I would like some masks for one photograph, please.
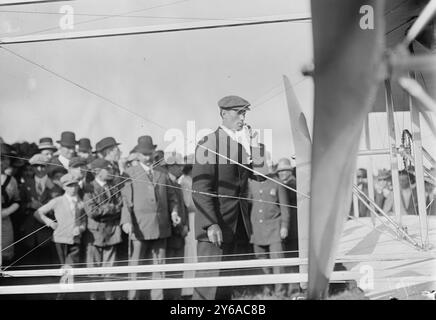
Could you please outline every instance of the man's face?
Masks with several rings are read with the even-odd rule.
[[[149,166],[153,164],[153,158],[154,160],[153,154],[143,154],[141,159],[144,164]]]
[[[53,155],[53,150],[49,149],[43,149],[45,150],[41,150],[41,154],[45,156],[50,160],[52,159]]]
[[[108,154],[106,158],[106,159],[110,161],[117,162],[119,161],[121,156],[121,152],[118,146],[115,146]]]
[[[358,170],[357,175],[357,185],[362,185],[362,184],[366,183],[365,173],[361,170]]]
[[[99,178],[103,181],[108,181],[113,180],[114,176],[113,177],[114,173],[113,170],[110,168],[106,168],[108,169],[101,169],[100,173],[99,174]]]
[[[78,184],[76,183],[66,186],[64,186],[65,193],[70,196],[76,196],[78,191]]]
[[[38,164],[33,166],[34,172],[37,177],[40,178],[44,177],[47,173],[46,167],[47,166]]]
[[[70,159],[74,156],[75,150],[75,148],[73,147],[68,147],[62,146],[60,149],[60,151],[61,155],[68,159]]]
[[[282,181],[286,181],[292,176],[292,172],[289,170],[286,170],[278,172],[279,179]]]
[[[222,113],[223,120],[223,124],[229,129],[238,131],[242,130],[244,124],[246,112],[246,110],[223,110]]]
[[[84,159],[87,159],[90,155],[90,153],[86,152],[79,151],[77,154],[78,154],[78,156]]]

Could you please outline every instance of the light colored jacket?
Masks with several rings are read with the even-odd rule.
[[[48,214],[52,209],[54,212],[55,218],[58,225],[53,234],[53,241],[57,243],[71,244],[80,243],[80,236],[73,236],[73,231],[75,227],[79,227],[83,232],[86,228],[86,219],[87,217],[84,211],[83,201],[78,200],[75,212],[72,212],[67,195],[63,195],[55,198],[50,201],[38,209],[38,212],[43,215]]]

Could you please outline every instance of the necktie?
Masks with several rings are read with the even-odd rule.
[[[41,195],[43,192],[43,187],[42,182],[38,181],[37,184],[37,191],[38,195]]]
[[[147,175],[150,181],[153,183],[153,173],[151,169],[147,171]]]
[[[108,185],[107,187],[107,183],[104,187],[105,192],[108,199],[112,198],[111,197],[111,195]]]

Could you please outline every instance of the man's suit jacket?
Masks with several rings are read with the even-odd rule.
[[[174,191],[176,195],[178,203],[177,210],[178,214],[181,219],[180,223],[176,226],[172,226],[172,233],[171,237],[167,240],[167,247],[177,249],[184,247],[185,243],[185,238],[189,229],[188,211],[184,201],[183,191],[179,188],[182,188],[180,184],[175,181],[170,181],[174,187]]]
[[[44,226],[33,216],[36,209],[28,207],[32,200],[32,198],[38,201],[43,205],[49,202],[50,200],[63,194],[64,192],[60,187],[55,184],[48,178],[46,182],[45,188],[42,194],[38,194],[34,178],[25,181],[21,188],[21,197],[24,215],[23,220],[24,220],[20,228],[23,235],[28,235]],[[42,243],[52,236],[52,229],[48,227],[45,227],[23,240],[26,247],[32,248]]]
[[[122,203],[122,196],[120,192],[116,193],[117,189],[111,189],[112,185],[108,184],[109,191],[110,195],[106,192],[104,188],[94,180],[91,184],[84,196],[85,211],[88,217],[87,225],[88,231],[86,234],[86,239],[87,243],[99,247],[111,246],[122,242],[120,223]]]
[[[168,238],[171,234],[171,226],[172,224],[170,215],[174,208],[177,208],[177,198],[173,189],[166,186],[171,186],[171,182],[167,173],[162,169],[158,167],[153,169],[153,181],[150,181],[143,167],[139,165],[130,167],[125,171],[126,177],[130,179],[126,182],[122,192],[124,203],[121,216],[121,224],[131,223],[133,227],[133,239],[142,240],[150,240]]]
[[[193,200],[197,209],[195,220],[196,238],[200,241],[208,241],[207,230],[212,224],[219,224],[223,234],[223,242],[230,243],[234,241],[238,219],[242,219],[248,239],[251,237],[252,231],[249,216],[248,201],[239,199],[239,197],[248,198],[248,178],[262,180],[250,171],[215,154],[216,152],[248,167],[252,168],[248,155],[243,146],[233,140],[219,127],[215,132],[208,135],[201,140],[196,148],[195,161],[192,174],[193,178]],[[252,149],[252,155],[260,155],[260,151]],[[217,197],[203,193],[223,195],[228,197]],[[262,167],[258,159],[253,159],[258,166]],[[215,152],[205,151],[204,147],[213,151]]]

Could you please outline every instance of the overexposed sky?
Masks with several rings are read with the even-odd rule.
[[[195,121],[196,131],[205,128],[215,129],[220,121],[217,101],[223,96],[233,94],[240,95],[253,104],[246,120],[253,128],[272,130],[272,156],[274,160],[294,154],[290,124],[281,75],[288,75],[312,129],[313,89],[312,80],[303,78],[300,72],[302,66],[312,61],[312,38],[310,21],[266,25],[104,38],[9,45],[7,48],[118,104],[117,107],[47,72],[36,66],[0,49],[0,135],[9,143],[22,140],[35,141],[44,136],[49,136],[58,141],[61,131],[70,130],[76,133],[77,138],[89,137],[93,144],[105,136],[113,136],[122,143],[121,148],[125,156],[133,147],[139,135],[150,134],[162,150],[171,143],[164,141],[164,130],[152,122],[167,128],[175,128],[187,133],[187,121]],[[0,7],[0,38],[24,34],[62,32],[59,27],[59,8],[65,4],[71,5],[75,13],[75,31],[159,24],[170,24],[211,19],[231,19],[275,15],[291,14],[310,17],[309,1],[267,0],[168,0],[164,1],[116,0],[78,0],[72,2],[6,7]],[[373,148],[386,148],[388,139],[383,115],[374,115],[370,125]],[[386,157],[377,157],[375,167],[386,167],[388,162]],[[398,114],[398,126],[407,125],[406,117]],[[114,16],[128,13],[129,17]],[[436,150],[429,146],[435,156]]]

